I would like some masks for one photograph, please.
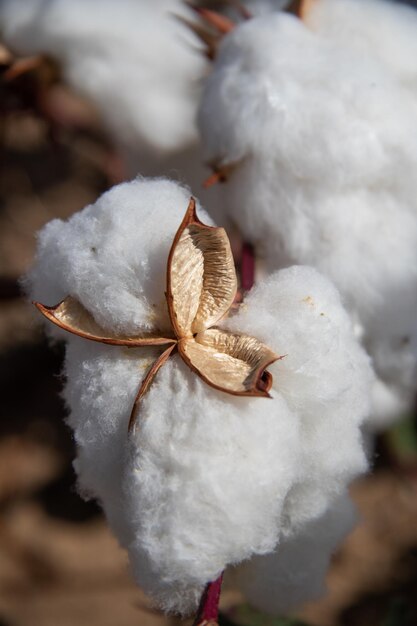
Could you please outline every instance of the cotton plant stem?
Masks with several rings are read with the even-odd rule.
[[[253,246],[249,243],[245,242],[242,247],[240,270],[241,286],[244,291],[248,291],[253,287],[255,279],[255,258]]]
[[[223,577],[223,572],[215,581],[208,583],[202,596],[197,614],[193,624],[193,626],[217,626],[218,622],[218,608],[220,596]]]

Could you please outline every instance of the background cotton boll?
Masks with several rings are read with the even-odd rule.
[[[306,602],[322,596],[326,590],[325,579],[331,558],[345,537],[352,529],[356,521],[354,507],[347,493],[336,499],[321,517],[309,523],[293,537],[281,542],[273,553],[263,556],[254,557],[237,568],[234,579],[246,598],[255,608],[276,615],[282,615],[299,607]]]
[[[401,3],[388,0],[315,0],[305,3],[303,18],[304,23],[315,32],[325,37],[334,39],[350,48],[354,47],[364,55],[378,58],[395,77],[405,86],[411,89],[417,96],[417,72],[414,60],[417,55],[417,11],[413,8]]]
[[[206,62],[200,52],[197,38],[174,15],[191,18],[194,13],[180,0],[120,0],[116,2],[105,0],[98,3],[94,0],[3,0],[0,4],[0,23],[5,42],[15,51],[27,54],[42,52],[49,54],[61,63],[64,75],[71,85],[95,104],[119,143],[148,151],[154,156],[168,154],[185,148],[196,141],[195,117],[200,81],[205,72]]]
[[[137,179],[130,182],[119,185],[102,195],[96,202],[73,216],[66,222],[59,220],[52,221],[40,232],[36,265],[29,279],[31,298],[52,306],[69,294],[77,298],[94,316],[97,322],[105,328],[125,333],[137,333],[139,329],[154,329],[156,322],[163,329],[169,328],[165,296],[166,266],[170,246],[190,200],[190,190],[166,179]],[[203,220],[210,224],[207,214],[201,209],[200,214]]]
[[[356,49],[309,31],[301,21],[290,15],[277,14],[251,20],[238,27],[224,39],[212,74],[207,83],[200,111],[200,122],[207,160],[220,166],[235,164],[227,183],[223,186],[228,214],[240,227],[245,237],[256,245],[269,270],[297,263],[313,265],[333,280],[340,290],[353,319],[362,327],[363,341],[370,351],[381,383],[375,408],[375,422],[384,425],[399,414],[393,407],[409,405],[415,390],[416,322],[417,242],[416,186],[410,172],[417,169],[417,142],[413,141],[417,101],[378,60],[365,56]],[[389,361],[379,355],[394,351]]]
[[[199,117],[207,159],[221,164],[232,163],[252,154],[273,157],[275,164],[285,168],[294,176],[309,182],[331,164],[332,170],[325,175],[324,184],[340,185],[365,182],[371,176],[382,181],[385,170],[394,167],[396,172],[402,171],[386,151],[386,147],[396,148],[401,159],[415,157],[416,148],[409,139],[412,128],[411,118],[415,113],[415,103],[396,87],[381,65],[353,50],[347,50],[310,32],[301,21],[289,15],[279,13],[249,20],[238,27],[223,40],[213,72],[207,81]],[[403,111],[404,119],[391,113],[394,107]]]
[[[367,466],[361,440],[360,427],[369,414],[369,387],[374,383],[374,377],[367,357],[356,341],[349,318],[341,305],[339,294],[330,282],[313,269],[305,267],[293,267],[274,274],[252,291],[236,317],[230,319],[227,324],[229,328],[247,333],[250,327],[259,328],[258,337],[264,341],[278,354],[287,356],[269,367],[274,376],[274,387],[284,398],[290,409],[297,415],[300,430],[298,475],[288,495],[281,520],[282,532],[290,534],[307,521],[322,514],[340,489]]]

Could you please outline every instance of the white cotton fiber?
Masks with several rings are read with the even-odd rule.
[[[417,69],[415,61],[417,57],[417,12],[415,8],[390,0],[309,0],[304,3],[306,8],[303,14],[303,20],[307,27],[324,37],[329,38],[349,47],[354,47],[364,56],[377,57],[395,77],[406,87],[414,91],[417,98]]]
[[[356,521],[355,510],[349,496],[347,492],[337,498],[321,517],[310,522],[296,535],[281,542],[275,551],[269,555],[255,557],[238,567],[234,575],[235,582],[251,605],[260,610],[277,615],[282,615],[324,595],[326,591],[326,576],[331,558],[345,537],[352,529]]]
[[[364,462],[359,425],[363,418],[363,401],[372,378],[369,372],[364,376],[368,361],[357,342],[352,340],[351,321],[341,305],[339,295],[331,283],[312,268],[295,266],[273,274],[250,292],[239,314],[226,322],[225,327],[250,334],[256,327],[256,335],[278,354],[287,356],[269,367],[274,376],[275,386],[299,421],[298,462],[297,477],[290,490],[281,519],[281,532],[289,534],[308,520],[323,514],[331,498],[340,491],[340,484],[348,484],[353,477],[352,467],[359,468]],[[356,420],[357,428],[352,428],[352,420]]]
[[[180,0],[56,0],[0,0],[0,26],[4,40],[13,50],[24,54],[48,53],[61,63],[64,76],[71,85],[94,103],[118,141],[139,151],[146,150],[163,155],[182,150],[196,140],[195,116],[201,79],[205,71],[206,63],[197,38],[176,16],[193,18],[193,12]]]
[[[245,6],[245,7],[252,16],[258,16],[268,14],[275,11],[279,11],[285,9],[291,0],[243,0],[240,4]],[[234,14],[239,16],[238,10],[234,7]],[[233,3],[230,3],[232,9],[233,7]]]
[[[296,263],[313,265],[335,282],[373,360],[378,377],[375,389],[374,420],[380,426],[410,407],[416,390],[417,318],[417,179],[413,174],[417,169],[417,142],[415,136],[417,101],[380,59],[364,53],[355,46],[312,32],[295,16],[277,13],[247,21],[224,38],[201,104],[200,124],[208,162],[219,166],[236,165],[223,188],[228,214],[265,259],[270,270]]]
[[[77,447],[76,469],[81,492],[100,501],[121,544],[127,548],[135,578],[159,607],[186,614],[195,608],[205,584],[219,575],[226,566],[273,550],[278,541],[295,535],[310,521],[320,516],[354,476],[367,468],[359,429],[369,410],[369,388],[373,376],[368,360],[356,341],[336,290],[313,269],[301,267],[280,271],[254,290],[228,325],[259,338],[285,358],[269,368],[274,377],[272,399],[235,397],[211,388],[193,373],[176,354],[163,366],[142,401],[136,430],[128,437],[127,426],[133,401],[141,380],[160,350],[153,348],[131,349],[100,345],[65,333],[67,341],[65,394]],[[167,316],[162,303],[165,287],[165,266],[171,241],[188,204],[189,191],[167,180],[138,180],[116,187],[67,222],[54,221],[40,232],[38,257],[28,282],[32,298],[51,304],[68,293],[79,299],[100,323],[110,329],[133,333],[143,328],[166,328]],[[207,215],[198,207],[199,217],[207,223]]]

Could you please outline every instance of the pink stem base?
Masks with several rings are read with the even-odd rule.
[[[241,265],[240,269],[241,279],[241,286],[244,291],[248,291],[253,287],[255,279],[255,258],[253,246],[249,243],[245,242],[242,247],[241,258]]]
[[[218,608],[220,596],[223,577],[223,572],[219,578],[212,582],[208,583],[202,596],[195,620],[192,626],[217,626],[218,618]]]

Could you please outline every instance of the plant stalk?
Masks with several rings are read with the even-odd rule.
[[[208,583],[202,596],[195,620],[194,621],[193,626],[218,626],[218,608],[220,596],[223,577],[223,573],[214,581]]]

